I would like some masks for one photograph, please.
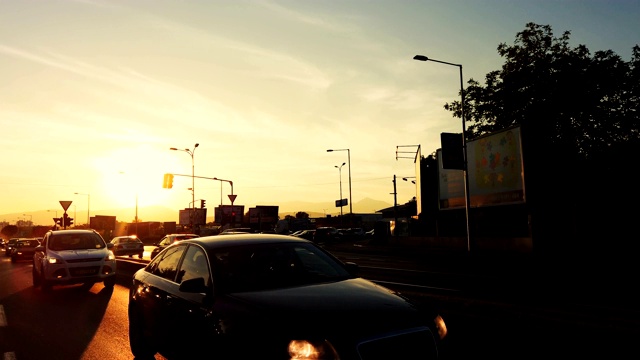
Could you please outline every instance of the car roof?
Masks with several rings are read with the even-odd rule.
[[[89,229],[65,229],[63,230],[50,230],[51,233],[56,234],[65,234],[84,233],[93,233],[97,234],[97,232],[93,230]]]
[[[248,234],[239,233],[235,234],[230,234],[222,236],[218,235],[206,236],[181,241],[180,244],[189,243],[193,243],[201,245],[205,249],[210,250],[232,246],[236,246],[281,243],[312,243],[311,241],[293,236],[288,235],[272,234],[252,233]]]

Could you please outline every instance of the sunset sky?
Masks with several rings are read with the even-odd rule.
[[[334,0],[276,1],[0,0],[0,119],[3,168],[0,173],[0,214],[60,209],[59,200],[72,200],[78,211],[94,210],[132,207],[137,196],[140,206],[160,205],[180,209],[191,206],[191,177],[175,177],[173,189],[162,189],[163,173],[192,174],[192,158],[186,151],[170,151],[171,147],[194,150],[195,176],[232,180],[237,203],[249,207],[295,201],[334,202],[340,195],[340,172],[337,167],[350,158],[353,202],[368,198],[393,203],[392,177],[416,176],[412,159],[396,158],[397,146],[418,145],[426,156],[440,147],[440,132],[461,132],[461,121],[442,108],[445,103],[459,99],[460,80],[458,67],[412,60],[416,53],[463,66],[464,84],[472,77],[484,84],[484,76],[504,63],[495,50],[500,43],[512,44],[528,22],[551,26],[556,36],[571,30],[571,45],[585,44],[592,52],[610,49],[629,62],[632,47],[640,42],[640,1],[454,0],[394,1]],[[196,178],[195,200],[206,199],[208,207],[229,203],[230,183]],[[398,182],[398,202],[407,202],[416,192],[411,182]],[[341,169],[343,198],[348,198],[348,165]],[[350,149],[328,153],[326,149]],[[339,213],[339,208],[331,208],[328,213]]]

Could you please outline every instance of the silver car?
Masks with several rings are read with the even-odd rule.
[[[92,285],[97,282],[103,282],[106,287],[114,287],[116,280],[116,260],[112,250],[113,244],[107,243],[100,234],[93,230],[53,230],[46,233],[40,245],[36,249],[33,259],[32,275],[34,287],[40,287],[44,290],[50,290],[53,285],[83,284]]]

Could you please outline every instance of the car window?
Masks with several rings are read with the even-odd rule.
[[[49,240],[49,248],[54,251],[86,249],[101,249],[106,246],[99,236],[89,233],[87,234],[64,234],[52,235]]]
[[[195,278],[204,278],[206,286],[210,286],[210,281],[209,268],[207,258],[204,252],[200,247],[192,245],[188,247],[177,278],[177,282],[180,283],[183,281]]]
[[[35,247],[39,245],[39,242],[36,240],[23,240],[25,241],[21,241],[16,244],[17,247]]]
[[[185,249],[185,246],[175,246],[166,250],[161,257],[156,257],[153,262],[149,264],[148,271],[155,275],[156,275],[171,281],[175,281],[177,273],[178,266],[183,253]]]
[[[343,266],[311,244],[271,244],[264,246],[239,246],[216,252],[214,256],[215,267],[213,271],[220,282],[225,291],[232,292],[252,291],[339,280],[352,277]]]

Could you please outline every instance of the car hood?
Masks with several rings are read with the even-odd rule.
[[[218,303],[226,307],[225,314],[235,314],[227,320],[228,330],[235,328],[250,329],[259,332],[274,332],[285,334],[295,332],[297,337],[304,333],[310,336],[314,334],[332,334],[337,337],[363,336],[413,327],[430,325],[413,304],[397,293],[364,279],[357,278],[335,282],[256,292],[236,293],[227,295],[226,300]]]
[[[104,258],[107,254],[106,249],[78,249],[74,250],[64,250],[52,252],[67,261],[79,260],[80,259],[85,259],[85,260],[94,258],[99,259]]]

